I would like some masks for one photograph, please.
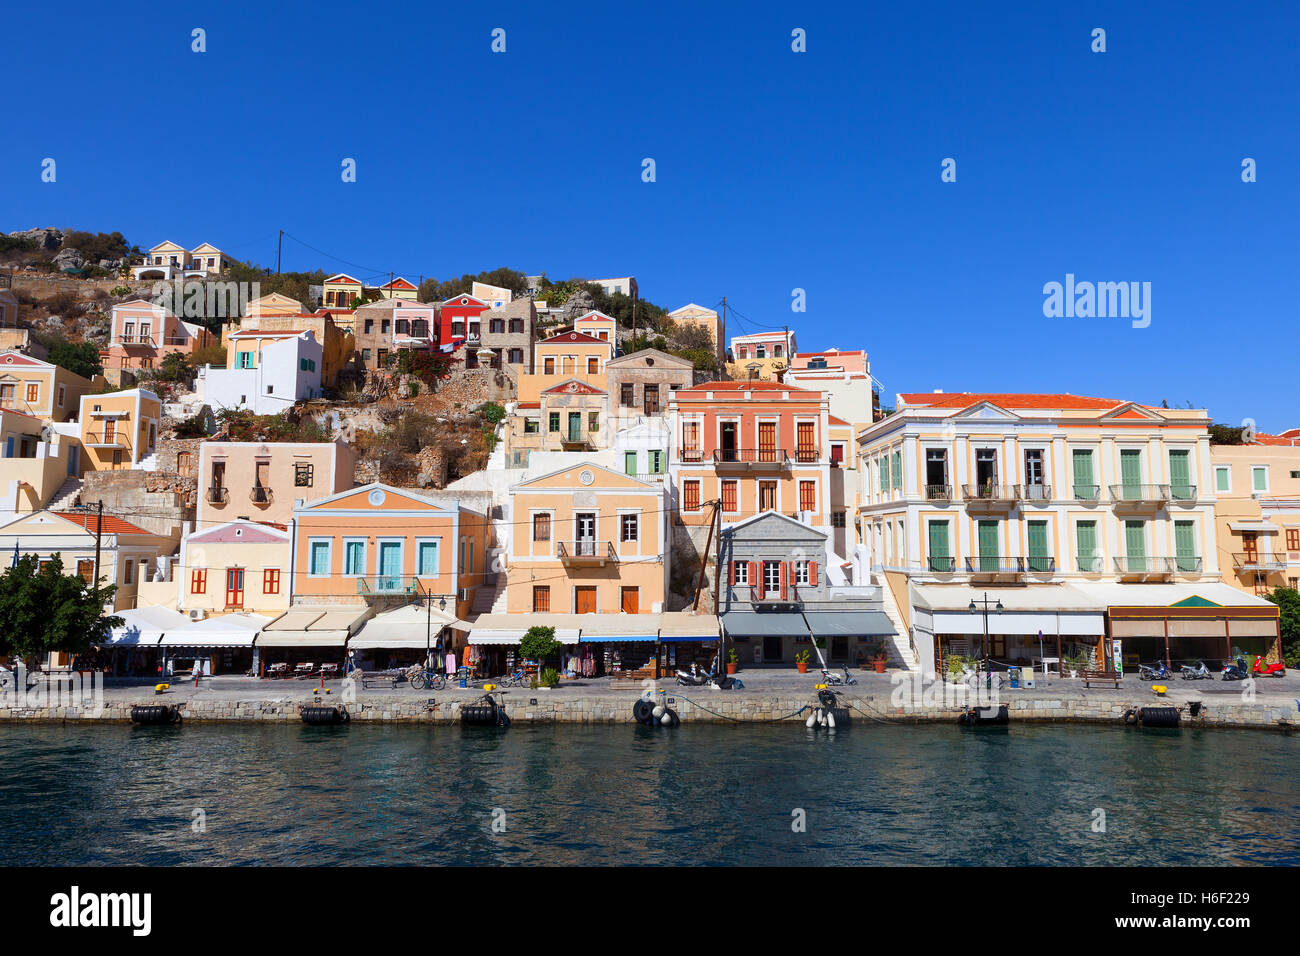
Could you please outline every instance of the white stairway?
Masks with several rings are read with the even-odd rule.
[[[493,578],[487,578],[484,583],[476,592],[472,610],[474,614],[493,613],[506,613],[506,576],[500,572]]]
[[[70,475],[55,493],[47,507],[52,511],[66,511],[76,505],[83,483],[83,479]]]
[[[888,641],[888,668],[910,671],[919,670],[919,665],[911,648],[908,634],[891,591],[882,572],[873,575],[879,584],[884,612],[893,625],[896,633]]]
[[[135,466],[137,470],[152,471],[158,470],[158,454],[156,452],[143,459]]]

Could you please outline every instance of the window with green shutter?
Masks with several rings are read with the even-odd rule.
[[[1145,521],[1125,521],[1126,569],[1131,572],[1143,572],[1147,570],[1147,564],[1145,544]]]
[[[945,572],[953,570],[952,556],[949,550],[949,523],[945,521],[929,521],[929,567],[932,572]]]
[[[1134,449],[1122,449],[1120,455],[1122,494],[1126,500],[1139,499],[1143,497],[1141,486],[1141,451]]]
[[[1268,491],[1268,470],[1267,466],[1252,466],[1252,487],[1254,492],[1264,492]]]
[[[881,457],[878,468],[880,480],[880,490],[881,494],[885,494],[889,492],[890,488],[890,480],[889,459],[887,454]]]
[[[556,412],[550,412],[548,419],[548,428],[550,432],[560,432],[560,415]]]
[[[1078,500],[1096,500],[1099,496],[1099,489],[1094,482],[1092,451],[1088,449],[1073,449],[1072,456],[1073,497]]]
[[[657,449],[653,449],[649,451],[650,463],[650,473],[655,474],[663,474],[664,456],[663,450]]]
[[[903,489],[901,459],[901,452],[895,451],[892,455],[892,485],[895,490],[902,491]]]
[[[1037,573],[1045,573],[1052,571],[1052,562],[1049,551],[1048,536],[1048,521],[1035,520],[1027,522],[1028,544],[1028,570]]]
[[[1215,471],[1216,491],[1222,493],[1228,493],[1231,489],[1231,474],[1229,466],[1216,466]]]
[[[994,572],[998,570],[999,541],[998,522],[994,521],[979,521],[978,528],[979,568],[982,572]]]
[[[1081,572],[1090,573],[1096,573],[1101,571],[1101,561],[1097,551],[1096,521],[1079,521],[1076,526],[1077,552],[1078,567]]]
[[[628,475],[635,475],[637,472],[637,453],[634,451],[629,451],[625,453],[625,473]]]
[[[1177,569],[1181,572],[1194,572],[1199,570],[1199,561],[1196,552],[1196,542],[1194,522],[1190,520],[1180,520],[1175,522],[1175,544]]]
[[[1195,498],[1195,489],[1191,482],[1190,463],[1190,453],[1186,450],[1172,450],[1170,454],[1170,472],[1171,494],[1174,500],[1189,500]]]

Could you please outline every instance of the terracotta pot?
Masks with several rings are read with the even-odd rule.
[[[734,675],[737,670],[737,663],[733,662],[728,662],[726,665],[727,673],[730,675]]]
[[[884,673],[886,668],[886,661],[881,660],[877,660],[873,662],[874,669],[876,673]]]
[[[797,667],[798,673],[802,674],[807,673],[807,662],[797,662]]]

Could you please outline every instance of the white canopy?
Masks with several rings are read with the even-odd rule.
[[[263,629],[257,640],[257,647],[342,647],[350,635],[370,615],[370,610],[364,607],[344,608],[323,606],[319,607],[295,607],[279,617]]]
[[[148,646],[156,646],[166,631],[182,628],[190,623],[186,615],[162,606],[147,606],[115,612],[115,616],[122,617],[124,625],[112,629],[109,639],[99,646],[106,648]]]
[[[366,621],[347,643],[350,650],[391,649],[422,649],[429,643],[436,642],[442,628],[449,627],[468,632],[473,626],[443,611],[412,603],[377,615]]]
[[[577,644],[579,640],[580,621],[593,615],[551,614],[535,614],[483,614],[473,623],[469,635],[469,643],[483,645],[508,645],[519,644],[529,628],[536,626],[555,627],[555,640],[563,644]]]
[[[236,613],[209,618],[201,621],[189,622],[186,626],[165,632],[159,644],[160,647],[251,647],[262,628],[271,622],[271,618],[249,613]]]

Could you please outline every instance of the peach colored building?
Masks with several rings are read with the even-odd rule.
[[[488,517],[456,503],[439,502],[414,491],[373,483],[309,502],[294,503],[293,537],[292,605],[363,605],[407,603],[426,593],[447,601],[446,611],[462,619],[470,613],[476,591],[485,582],[487,549],[491,533]]]
[[[803,513],[811,527],[824,528],[831,522],[831,456],[829,403],[824,393],[768,381],[718,381],[672,392],[669,401],[669,417],[677,422],[676,445],[670,467],[676,490],[679,521],[686,525],[707,525],[713,518],[712,502],[719,502],[723,526],[769,510],[791,516]]]
[[[1262,595],[1278,587],[1296,588],[1300,583],[1300,429],[1278,435],[1256,434],[1254,442],[1238,445],[1211,445],[1210,456],[1214,483],[1218,560],[1224,582],[1252,594]]]
[[[95,387],[94,383],[61,367],[17,351],[9,350],[0,353],[0,409],[8,409],[53,422],[63,422],[77,419],[80,398]]]
[[[612,342],[576,331],[559,333],[534,345],[533,374],[519,375],[519,402],[538,402],[543,391],[573,378],[603,391],[607,388],[605,366],[613,358],[614,348]]]
[[[108,374],[157,368],[168,353],[190,354],[215,342],[215,336],[200,324],[182,321],[169,308],[139,299],[117,305],[112,309],[110,339],[107,347],[100,351],[102,365]]]
[[[48,427],[43,420],[10,410],[0,410],[0,465],[0,520],[46,507],[67,479],[81,476],[81,442],[77,437]]]
[[[690,303],[667,314],[668,318],[681,327],[700,327],[707,331],[714,344],[720,362],[725,359],[723,343],[723,331],[719,313],[712,309],[705,308],[694,303]]]
[[[199,447],[199,498],[196,527],[201,530],[238,519],[287,525],[292,519],[296,503],[324,498],[352,488],[354,483],[355,455],[350,445],[339,441],[318,443],[236,442],[205,441]]]
[[[668,583],[667,502],[664,487],[593,464],[578,464],[515,485],[510,492],[513,523],[507,577],[507,609],[509,613],[644,614],[663,612]]]
[[[84,470],[97,471],[131,469],[157,451],[158,432],[162,416],[162,402],[156,394],[146,389],[136,388],[105,394],[83,395],[80,402],[79,428]]]
[[[780,381],[783,374],[790,366],[792,356],[797,349],[794,331],[771,331],[732,337],[731,343],[731,361],[727,366],[728,377],[737,380]]]
[[[179,609],[186,612],[197,611],[208,617],[228,613],[251,612],[275,618],[288,608],[291,541],[287,528],[256,521],[237,520],[200,528],[185,537],[181,544],[180,559],[171,596]]]

